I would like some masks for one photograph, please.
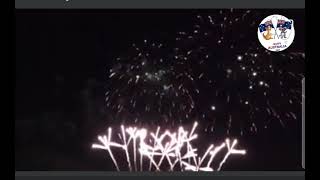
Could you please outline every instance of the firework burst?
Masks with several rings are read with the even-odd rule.
[[[285,52],[272,53],[263,48],[259,43],[257,39],[251,40],[256,34],[260,15],[257,11],[243,10],[232,10],[221,10],[212,15],[199,15],[195,18],[193,30],[188,32],[182,31],[178,33],[176,40],[175,56],[185,60],[184,64],[189,64],[195,77],[195,80],[201,93],[195,100],[201,120],[207,125],[204,131],[213,133],[216,130],[222,131],[222,128],[228,134],[232,133],[242,135],[246,132],[257,133],[260,128],[268,128],[270,124],[276,121],[283,127],[296,124],[297,119],[301,113],[301,81],[304,76],[304,59],[305,57],[303,52]]]
[[[159,122],[169,122],[173,125],[174,120],[178,120],[182,123],[182,119],[189,118],[193,113],[195,107],[193,92],[197,90],[194,85],[192,76],[178,60],[177,62],[173,56],[163,56],[163,54],[168,54],[162,44],[149,43],[146,40],[141,47],[132,46],[128,57],[120,57],[110,71],[109,78],[112,85],[106,93],[106,98],[107,106],[111,108],[116,114],[116,119],[134,119],[135,123],[143,121]]]
[[[304,76],[304,63],[305,57],[303,52],[288,51],[272,53],[263,48],[257,40],[247,40],[256,35],[259,21],[259,15],[256,11],[238,10],[219,10],[211,15],[198,15],[191,21],[194,25],[191,31],[181,31],[177,33],[174,45],[146,41],[139,47],[134,44],[126,55],[118,58],[114,66],[109,72],[110,86],[106,94],[107,107],[113,110],[116,119],[122,122],[130,118],[136,123],[152,123],[174,125],[197,120],[202,124],[206,133],[219,133],[237,135],[242,135],[247,132],[255,134],[261,129],[267,128],[276,124],[283,127],[294,126],[301,113],[301,80]]]
[[[193,141],[197,139],[198,135],[195,132],[197,125],[195,122],[190,132],[181,127],[176,132],[171,132],[167,130],[162,132],[159,126],[156,131],[148,133],[146,129],[134,127],[127,127],[121,126],[121,133],[118,134],[118,142],[112,140],[112,128],[108,128],[108,135],[97,136],[101,144],[93,144],[91,148],[106,150],[109,154],[117,170],[120,171],[118,163],[112,152],[112,149],[123,150],[126,157],[127,167],[130,171],[154,171],[152,170],[161,171],[173,171],[177,170],[184,171],[219,171],[222,167],[230,155],[237,154],[244,155],[247,151],[234,148],[237,144],[237,140],[229,141],[231,140],[227,138],[224,143],[217,146],[210,145],[202,156],[198,154],[198,149],[193,146]],[[225,148],[227,151],[220,162],[216,165],[216,169],[213,168],[213,161],[216,156],[221,153]],[[142,163],[146,161],[146,166]]]

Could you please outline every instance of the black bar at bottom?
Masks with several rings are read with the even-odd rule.
[[[177,180],[177,178],[183,178],[183,180],[193,180],[196,178],[201,178],[201,180],[212,180],[214,177],[214,180],[305,180],[305,171],[251,171],[236,171],[212,172],[208,173],[182,172],[177,172],[165,173],[161,172],[157,173],[145,172],[136,173],[124,172],[66,172],[58,172],[54,171],[50,172],[20,171],[15,172],[15,179],[18,180],[107,180],[117,179],[124,180],[132,180],[132,178],[137,178],[140,180],[150,180],[151,177],[154,180],[163,180],[164,176],[168,180]]]

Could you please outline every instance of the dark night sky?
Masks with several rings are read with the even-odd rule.
[[[101,131],[110,117],[106,110],[104,102],[105,82],[108,75],[107,71],[110,67],[113,59],[127,51],[130,44],[143,41],[143,39],[161,39],[173,44],[174,37],[179,30],[191,29],[190,21],[195,15],[210,12],[192,11],[150,11],[142,13],[143,11],[82,12],[24,11],[16,12],[16,62],[15,115],[15,170],[114,170],[113,165],[105,159],[107,156],[105,152],[92,152],[90,146],[97,133]],[[230,170],[300,170],[300,131],[296,129],[286,129],[276,126],[256,135],[239,138],[247,149],[252,150],[249,155],[234,161],[229,161],[224,168]],[[297,33],[295,42],[290,48],[304,51],[304,10],[286,10],[279,13],[294,19]],[[259,21],[270,14],[276,14],[280,12],[273,10],[261,10]]]

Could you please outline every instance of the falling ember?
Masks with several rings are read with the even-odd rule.
[[[261,81],[258,83],[262,86],[264,83],[265,82]]]
[[[253,72],[252,75],[255,76],[257,75],[257,72]]]
[[[91,148],[106,150],[109,154],[117,170],[120,171],[119,164],[111,150],[113,149],[124,150],[127,163],[127,168],[131,171],[133,170],[138,171],[137,165],[140,164],[140,171],[149,171],[153,170],[160,171],[173,171],[178,168],[182,171],[220,171],[222,167],[230,155],[234,154],[245,155],[247,151],[243,150],[235,149],[238,141],[236,139],[232,140],[228,138],[221,144],[217,146],[213,144],[210,145],[202,156],[197,153],[197,148],[193,147],[192,142],[198,138],[198,134],[194,133],[198,124],[196,121],[190,131],[186,131],[183,127],[179,127],[177,131],[173,132],[168,131],[160,132],[160,127],[158,127],[155,133],[153,132],[148,133],[146,129],[134,127],[127,127],[121,126],[121,133],[119,133],[119,143],[111,140],[112,132],[112,128],[108,128],[108,135],[97,136],[101,144],[93,144]],[[217,168],[213,168],[214,165],[213,160],[217,154],[223,154],[220,152],[224,149],[228,151],[223,157],[222,161],[217,164]],[[143,168],[143,163],[146,158],[149,162],[149,168]]]

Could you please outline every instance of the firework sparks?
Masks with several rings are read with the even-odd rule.
[[[258,12],[242,10],[221,10],[212,15],[199,15],[190,21],[193,25],[191,30],[177,32],[175,41],[169,45],[165,42],[158,43],[145,39],[141,45],[133,44],[128,53],[118,58],[108,74],[109,85],[106,95],[106,101],[108,109],[113,112],[115,120],[122,122],[133,119],[135,124],[153,124],[171,126],[188,122],[198,121],[205,125],[206,129],[215,129],[219,131],[205,131],[209,133],[223,133],[229,135],[242,135],[246,133],[255,134],[263,127],[274,127],[269,124],[275,122],[284,127],[292,126],[301,112],[301,80],[304,76],[304,64],[305,56],[303,52],[287,52],[271,53],[263,48],[257,41],[248,41],[256,33]]]
[[[160,132],[160,127],[158,127],[155,133],[153,132],[148,133],[146,129],[140,129],[136,127],[127,127],[121,126],[121,130],[120,139],[122,139],[122,144],[116,142],[111,140],[112,133],[112,129],[108,128],[108,135],[98,136],[99,144],[93,144],[91,148],[106,150],[109,154],[117,170],[121,171],[111,149],[120,149],[124,150],[127,158],[128,169],[132,171],[131,161],[133,161],[134,166],[134,170],[138,172],[137,163],[140,164],[140,171],[143,171],[143,161],[146,157],[150,164],[147,170],[151,171],[153,166],[156,171],[166,170],[173,171],[178,168],[182,171],[219,171],[230,155],[237,154],[242,155],[247,154],[245,150],[234,149],[237,143],[236,139],[231,141],[227,138],[222,144],[218,146],[210,145],[202,156],[197,154],[198,149],[193,147],[192,142],[199,136],[195,132],[197,125],[195,122],[190,132],[181,127],[175,132],[171,132],[167,130],[161,133]],[[219,152],[220,152],[227,147],[227,152],[222,160],[219,164],[218,168],[214,169],[213,166],[213,160]],[[169,163],[169,168],[164,168],[164,162]],[[140,160],[137,162],[137,156],[140,156]],[[129,148],[132,142],[133,147]],[[207,161],[206,165],[202,164]],[[131,158],[133,153],[133,160]]]
[[[137,48],[137,44],[133,46],[128,56],[118,58],[116,63],[109,71],[109,78],[111,85],[106,94],[107,107],[111,109],[115,114],[117,119],[121,121],[125,119],[134,119],[138,122],[150,120],[161,122],[174,122],[174,119],[189,119],[195,115],[195,105],[193,92],[199,94],[199,89],[195,86],[194,79],[196,79],[193,74],[186,71],[182,62],[181,57],[169,56],[162,56],[168,50],[164,47],[148,41],[145,41],[141,47]]]
[[[201,93],[194,98],[197,103],[201,99],[205,99],[195,106],[208,107],[200,109],[201,113],[205,115],[201,122],[208,124],[208,120],[212,122],[212,117],[225,120],[223,127],[219,123],[219,129],[225,129],[225,132],[230,133],[237,134],[243,130],[255,134],[259,128],[267,126],[272,120],[276,120],[284,127],[294,120],[297,114],[301,113],[301,97],[301,80],[304,76],[304,52],[293,52],[271,53],[263,48],[257,41],[248,41],[256,32],[258,12],[246,10],[222,10],[218,13],[211,15],[199,15],[195,18],[193,30],[177,33],[175,55],[182,58],[186,57],[188,60],[185,64],[192,64],[192,73],[197,77],[202,77],[196,81],[197,86],[214,93]],[[269,109],[273,109],[273,113],[267,113]],[[291,113],[295,116],[291,116],[285,115]],[[211,111],[215,109],[219,109],[219,111]],[[210,123],[212,127],[216,124]],[[294,102],[290,101],[294,98]],[[232,118],[232,122],[228,121]]]

